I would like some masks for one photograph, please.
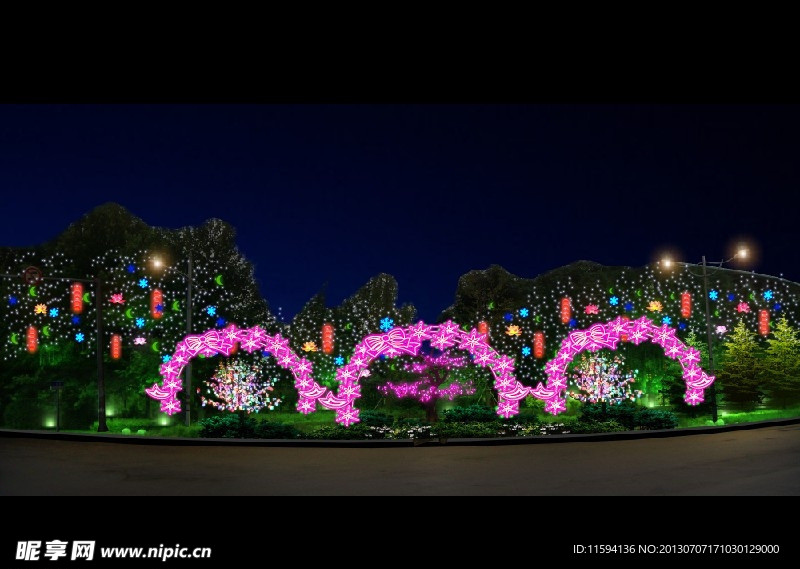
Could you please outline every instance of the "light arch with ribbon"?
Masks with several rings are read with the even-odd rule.
[[[176,345],[176,349],[170,360],[159,367],[163,381],[161,385],[156,384],[145,390],[148,396],[161,402],[160,410],[170,415],[181,411],[180,402],[177,398],[177,393],[182,390],[182,381],[180,376],[186,364],[199,354],[208,357],[220,354],[229,356],[237,343],[247,352],[266,350],[276,359],[277,365],[291,371],[295,381],[295,385],[302,399],[315,400],[328,391],[313,380],[312,372],[313,366],[309,360],[297,356],[289,347],[289,339],[278,334],[270,336],[258,326],[240,330],[233,324],[221,330],[215,329],[200,335],[189,335]]]
[[[536,388],[528,388],[531,395],[545,401],[545,410],[556,415],[566,410],[567,366],[576,355],[584,351],[597,351],[604,348],[615,350],[623,335],[627,336],[630,343],[637,345],[649,341],[663,347],[665,356],[679,361],[682,367],[682,376],[686,385],[684,400],[690,405],[696,405],[704,401],[704,390],[713,384],[715,377],[707,375],[699,366],[701,355],[698,350],[686,345],[677,338],[675,329],[667,325],[656,326],[649,318],[643,316],[635,320],[629,320],[619,317],[606,323],[596,323],[586,329],[572,332],[564,339],[555,358],[546,363],[545,370],[548,377],[545,387],[540,382]]]

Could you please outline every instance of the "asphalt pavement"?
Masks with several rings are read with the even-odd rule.
[[[800,424],[670,438],[498,446],[431,446],[392,448],[325,448],[140,445],[27,438],[0,437],[0,495],[486,495],[800,495]]]

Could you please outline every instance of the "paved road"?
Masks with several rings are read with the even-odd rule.
[[[800,495],[800,424],[753,430],[670,438],[603,442],[481,447],[357,448],[311,448],[159,446],[0,438],[0,495],[288,495],[306,494],[433,495],[574,494],[597,495]]]

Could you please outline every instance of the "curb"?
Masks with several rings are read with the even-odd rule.
[[[644,431],[629,431],[613,433],[571,434],[522,437],[482,438],[456,438],[443,441],[403,439],[393,440],[303,440],[281,439],[232,439],[218,438],[212,439],[165,437],[144,437],[132,435],[57,433],[50,431],[0,429],[0,437],[13,438],[27,438],[84,442],[102,442],[109,443],[172,446],[210,446],[265,447],[334,448],[372,448],[468,446],[489,446],[535,444],[555,444],[559,443],[632,440],[700,435],[800,424],[799,418],[769,420],[732,425],[694,427],[679,429]]]

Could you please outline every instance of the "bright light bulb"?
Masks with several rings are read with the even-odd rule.
[[[741,258],[746,258],[748,252],[746,248],[742,248],[738,251],[737,256]]]

